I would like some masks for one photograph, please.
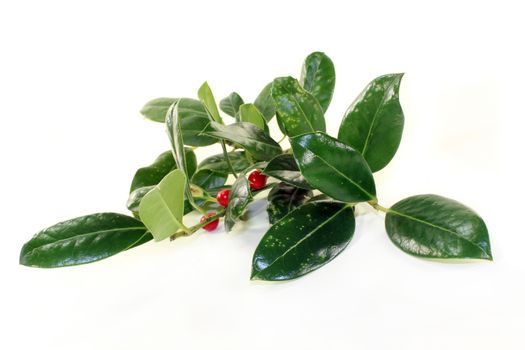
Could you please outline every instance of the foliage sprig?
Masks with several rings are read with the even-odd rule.
[[[355,205],[366,204],[385,213],[385,225],[388,238],[402,251],[418,257],[437,259],[479,259],[492,260],[488,231],[481,217],[468,207],[454,200],[432,194],[417,195],[406,198],[387,209],[379,204],[373,173],[383,169],[394,157],[402,138],[404,115],[398,97],[403,74],[387,74],[372,80],[352,103],[345,113],[336,138],[326,133],[325,114],[330,104],[335,86],[335,70],[331,59],[322,52],[314,52],[305,59],[300,78],[278,77],[264,87],[253,103],[246,103],[235,91],[217,103],[209,85],[205,82],[197,93],[198,99],[184,98],[158,98],[147,103],[141,111],[145,118],[165,125],[172,148],[158,156],[151,165],[138,169],[132,180],[127,206],[133,217],[115,213],[97,213],[62,222],[41,231],[21,248],[20,264],[45,268],[69,266],[93,262],[133,248],[152,240],[178,239],[206,230],[213,230],[223,217],[227,232],[245,217],[246,210],[257,194],[267,194],[269,227],[253,254],[251,279],[287,280],[299,277],[315,270],[332,260],[346,248],[353,236],[355,227]],[[222,152],[198,162],[193,149],[210,145],[220,143]],[[285,149],[271,136],[269,124],[275,116],[282,135],[290,140],[291,149]],[[201,221],[188,227],[186,215],[194,210],[203,214]],[[220,110],[233,119],[222,118]]]

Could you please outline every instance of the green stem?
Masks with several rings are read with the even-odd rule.
[[[234,176],[236,178],[238,177],[234,169],[228,154],[224,140],[221,140],[221,145],[223,152],[225,158],[229,168],[231,172]]]
[[[380,205],[376,202],[369,202],[370,205],[377,210],[387,213],[391,210],[390,209],[382,206]]]
[[[189,195],[188,199],[192,207],[198,211],[202,214],[205,215],[207,214],[206,210],[205,210],[201,207],[195,203],[194,198],[193,198],[190,193],[190,197]]]
[[[246,158],[250,164],[254,164],[254,162],[253,158],[249,152],[247,151],[245,151],[245,154]]]
[[[225,215],[225,211],[223,208],[222,210],[218,212],[214,215],[208,217],[206,214],[206,220],[188,228],[189,227],[185,227],[180,231],[178,231],[170,237],[170,240],[173,240],[177,238],[189,236],[193,234],[201,228],[213,221],[214,221]]]

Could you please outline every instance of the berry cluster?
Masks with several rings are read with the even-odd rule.
[[[253,170],[248,177],[250,184],[250,188],[253,190],[258,190],[262,189],[266,186],[267,180],[267,176],[263,174],[260,170]],[[216,196],[217,202],[222,206],[226,208],[228,206],[230,190],[226,189],[218,192]],[[203,229],[207,231],[213,231],[217,228],[219,223],[219,218],[203,226]],[[207,216],[203,215],[200,220],[201,223],[206,221],[207,217],[211,217],[216,214],[213,212],[208,212]]]

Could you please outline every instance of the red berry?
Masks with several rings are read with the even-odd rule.
[[[224,207],[227,207],[228,205],[230,190],[226,189],[224,190],[222,190],[217,193],[216,198],[219,204]]]
[[[203,226],[203,229],[207,231],[211,231],[215,230],[218,226],[219,222],[219,219],[217,219]],[[207,218],[207,217],[203,215],[200,220],[201,223],[205,221]],[[206,215],[209,217],[214,216],[215,214],[214,212],[210,212]]]
[[[263,189],[266,185],[267,180],[267,176],[263,174],[262,174],[260,170],[256,170],[252,172],[251,172],[248,178],[249,182],[250,180],[250,185],[251,189],[256,190]]]

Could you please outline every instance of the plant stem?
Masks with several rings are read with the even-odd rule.
[[[250,164],[254,164],[254,162],[253,158],[249,152],[245,151],[245,154],[246,158]]]
[[[193,234],[201,228],[213,221],[214,221],[225,215],[225,210],[223,209],[212,216],[206,217],[206,220],[188,228],[189,227],[186,227],[182,228],[182,231],[178,231],[170,237],[170,240],[173,240],[177,238],[182,237],[189,236]]]
[[[282,137],[278,142],[279,144],[285,140],[287,136],[288,135],[283,135]]]
[[[234,176],[236,178],[238,177],[234,169],[228,154],[224,140],[221,140],[221,145],[223,152],[225,158],[229,168],[231,172]]]
[[[373,203],[369,202],[370,205],[377,210],[380,211],[387,213],[391,210],[390,209],[382,206],[377,203],[378,202]]]
[[[201,207],[195,203],[194,198],[190,195],[188,198],[189,201],[192,207],[201,213],[201,214],[206,215],[207,215],[206,209],[205,211],[202,207]]]

